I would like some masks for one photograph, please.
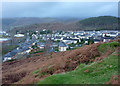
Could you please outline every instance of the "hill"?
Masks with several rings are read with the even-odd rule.
[[[86,83],[91,84],[97,83],[102,84],[109,82],[111,77],[118,74],[118,57],[117,59],[118,53],[118,49],[120,46],[120,44],[117,42],[112,42],[108,43],[101,43],[89,45],[82,47],[81,48],[69,51],[56,53],[52,53],[49,55],[38,56],[33,58],[29,58],[8,62],[3,63],[3,77],[2,77],[4,85],[5,84],[11,83],[22,84],[38,84],[36,83],[43,84],[82,84]],[[94,78],[96,80],[91,80]],[[76,79],[77,77],[77,81]]]
[[[66,31],[71,30],[118,30],[118,19],[117,17],[109,16],[102,16],[98,17],[94,17],[81,20],[78,21],[78,19],[44,19],[46,20],[42,19],[41,22],[41,23],[37,21],[37,23],[31,19],[30,21],[29,19],[29,23],[30,25],[17,26],[13,28],[15,29],[11,30],[11,32],[16,32],[14,31],[18,30],[24,33],[27,31],[25,30],[37,30],[39,31],[44,29],[42,28],[49,30],[56,30],[60,31],[62,30]],[[25,21],[25,19],[24,19],[20,21],[24,24],[26,24]],[[33,22],[37,24],[30,24],[30,22],[34,23]],[[40,19],[35,19],[38,20]],[[28,22],[27,19],[26,21]]]
[[[63,23],[68,22],[66,23],[77,21],[79,20],[75,18],[52,18],[46,17],[46,18],[32,17],[24,17],[22,18],[3,18],[2,21],[3,30],[7,31],[5,30],[11,30],[15,28],[16,27],[23,27],[27,25],[37,24],[46,23],[62,22],[65,22]]]
[[[113,76],[118,74],[118,58],[115,54],[117,53],[114,53],[112,54],[103,60],[103,62],[97,63],[95,62],[89,65],[84,64],[80,64],[80,66],[78,66],[77,70],[76,70],[62,74],[53,75],[49,77],[44,80],[39,81],[38,84],[103,84],[110,83],[109,82],[111,78],[112,76],[113,78]],[[118,84],[118,81],[116,80],[113,82],[114,81],[110,82],[111,83]],[[118,77],[116,77],[114,78],[118,79]]]
[[[94,30],[102,30],[106,29],[107,31],[107,29],[112,30],[118,29],[118,25],[117,27],[118,23],[118,18],[117,17],[109,16],[100,16],[98,17],[94,17],[86,19],[79,21],[79,25],[80,23],[82,27],[89,30],[89,29],[94,28]]]

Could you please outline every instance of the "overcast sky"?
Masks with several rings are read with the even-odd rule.
[[[116,2],[3,2],[2,7],[2,14],[3,18],[14,17],[67,17],[80,18],[100,16],[118,16],[118,3]]]

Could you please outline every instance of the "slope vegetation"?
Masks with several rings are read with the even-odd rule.
[[[108,81],[112,78],[110,77],[117,76],[118,74],[118,48],[116,51],[116,47],[120,46],[117,42],[111,42],[113,43],[109,43],[101,44],[98,48],[99,52],[102,54],[107,54],[96,58],[91,64],[87,64],[83,63],[78,66],[76,70],[64,73],[65,74],[61,74],[53,75],[49,77],[44,80],[39,81],[38,84],[87,84],[85,83],[90,84],[118,84],[118,81],[120,77],[115,77],[112,81]],[[111,49],[109,52],[108,49]]]
[[[48,57],[47,55],[39,56],[32,58],[28,58],[11,62],[7,62],[3,63],[3,83],[5,84],[9,83],[26,84],[31,84],[40,82],[39,83],[39,84],[48,82],[49,83],[53,84],[56,83],[57,84],[62,83],[60,84],[65,83],[64,81],[65,80],[67,84],[68,83],[78,83],[78,81],[74,82],[70,82],[69,80],[71,79],[72,81],[72,76],[69,75],[75,72],[73,70],[76,70],[77,75],[79,74],[78,78],[74,73],[73,75],[75,76],[73,80],[74,81],[76,76],[79,80],[81,80],[80,77],[84,78],[83,79],[83,81],[86,79],[91,80],[87,78],[94,76],[95,73],[96,75],[96,77],[95,77],[97,81],[95,82],[89,81],[89,83],[104,83],[109,80],[111,76],[103,75],[102,74],[103,72],[104,74],[106,70],[108,70],[110,65],[112,65],[109,72],[113,75],[117,74],[117,62],[116,64],[117,58],[116,53],[113,53],[116,55],[111,54],[114,52],[118,52],[117,49],[120,46],[118,42],[112,42],[110,43],[101,43],[89,45],[85,46],[75,50],[63,52],[55,53],[51,53]],[[104,76],[106,76],[105,82],[101,77],[101,82],[99,82],[99,79],[97,79],[99,75]],[[86,76],[83,74],[83,71],[88,72],[88,75]],[[54,74],[65,73],[65,76],[60,74],[61,75],[56,75]],[[59,80],[63,77],[64,79],[63,81]],[[40,80],[42,80],[45,78],[47,79],[44,79],[46,80],[41,82]],[[50,81],[50,79],[53,80],[57,80],[55,81]],[[108,59],[106,60],[102,60],[105,58]],[[109,59],[105,57],[107,57],[111,58]],[[115,60],[113,60],[111,59],[115,58]],[[99,67],[97,68],[95,70],[95,67]],[[105,66],[108,64],[108,67]],[[108,62],[111,61],[110,64]],[[70,72],[68,71],[72,71],[74,72]],[[68,74],[65,72],[69,72]],[[45,77],[49,77],[50,78],[47,78]],[[85,77],[83,77],[81,76],[85,76]],[[89,74],[90,71],[90,76]],[[62,76],[62,77],[58,77],[61,76]],[[114,66],[115,64],[115,68]],[[103,71],[102,69],[103,67]],[[50,77],[48,76],[52,76]],[[84,83],[86,83],[85,81]],[[99,63],[101,64],[98,64]],[[69,81],[66,81],[67,80]]]
[[[108,82],[113,75],[118,75],[118,56],[114,55],[116,54],[114,53],[112,54],[106,58],[101,62],[95,62],[89,65],[84,64],[80,64],[80,65],[77,69],[77,70],[70,72],[68,72],[64,74],[53,75],[49,77],[42,81],[39,81],[38,84],[106,84],[106,82]]]

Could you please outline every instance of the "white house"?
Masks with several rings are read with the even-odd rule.
[[[24,34],[17,34],[13,36],[19,38],[24,37]]]
[[[66,51],[67,49],[67,45],[63,42],[59,42],[59,51]]]
[[[34,34],[32,34],[32,39],[34,40],[38,39],[38,36]]]
[[[103,42],[109,42],[110,40],[114,40],[114,38],[112,37],[104,37],[103,40]]]
[[[59,36],[56,36],[54,39],[54,41],[61,40],[63,39]]]
[[[116,37],[118,34],[119,33],[111,32],[110,33],[110,37]]]
[[[87,44],[89,39],[85,39],[85,44]]]
[[[5,57],[3,61],[3,62],[13,59],[11,57]]]
[[[102,40],[99,39],[94,39],[94,43],[98,43]]]
[[[109,38],[110,34],[108,33],[103,33],[102,36],[104,37],[108,36]]]
[[[80,39],[76,39],[67,38],[63,38],[62,42],[63,41],[65,43],[72,43],[76,44],[78,40],[80,41]]]
[[[45,47],[45,43],[39,42],[41,43],[37,43],[37,45],[40,49],[44,49]]]

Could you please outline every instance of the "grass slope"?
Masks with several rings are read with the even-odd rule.
[[[107,43],[106,43],[99,46],[98,49],[100,53],[104,54],[109,50],[116,51],[114,50],[118,47],[120,47],[120,43],[116,41],[113,42]]]
[[[110,55],[101,62],[96,62],[92,63],[89,65],[84,64],[80,64],[80,65],[77,69],[77,70],[72,71],[64,73],[66,74],[61,74],[53,75],[49,77],[48,77],[44,80],[43,81],[39,81],[38,84],[106,84],[106,82],[108,82],[113,75],[118,75],[118,55],[117,57],[116,52],[114,52],[114,53]],[[115,51],[115,48],[120,46],[120,44],[117,42],[110,42],[112,43],[107,43],[103,44],[98,47],[99,51],[104,54],[105,53],[106,53],[108,49],[110,49],[114,51]]]
[[[42,81],[39,81],[38,84],[106,84],[106,82],[108,82],[113,75],[118,75],[118,57],[115,55],[110,55],[109,57],[104,59],[103,62],[100,63],[96,62],[93,63],[89,65],[81,64],[77,70],[65,73],[66,74],[61,74],[53,75],[49,77]],[[84,71],[89,70],[86,72]]]

